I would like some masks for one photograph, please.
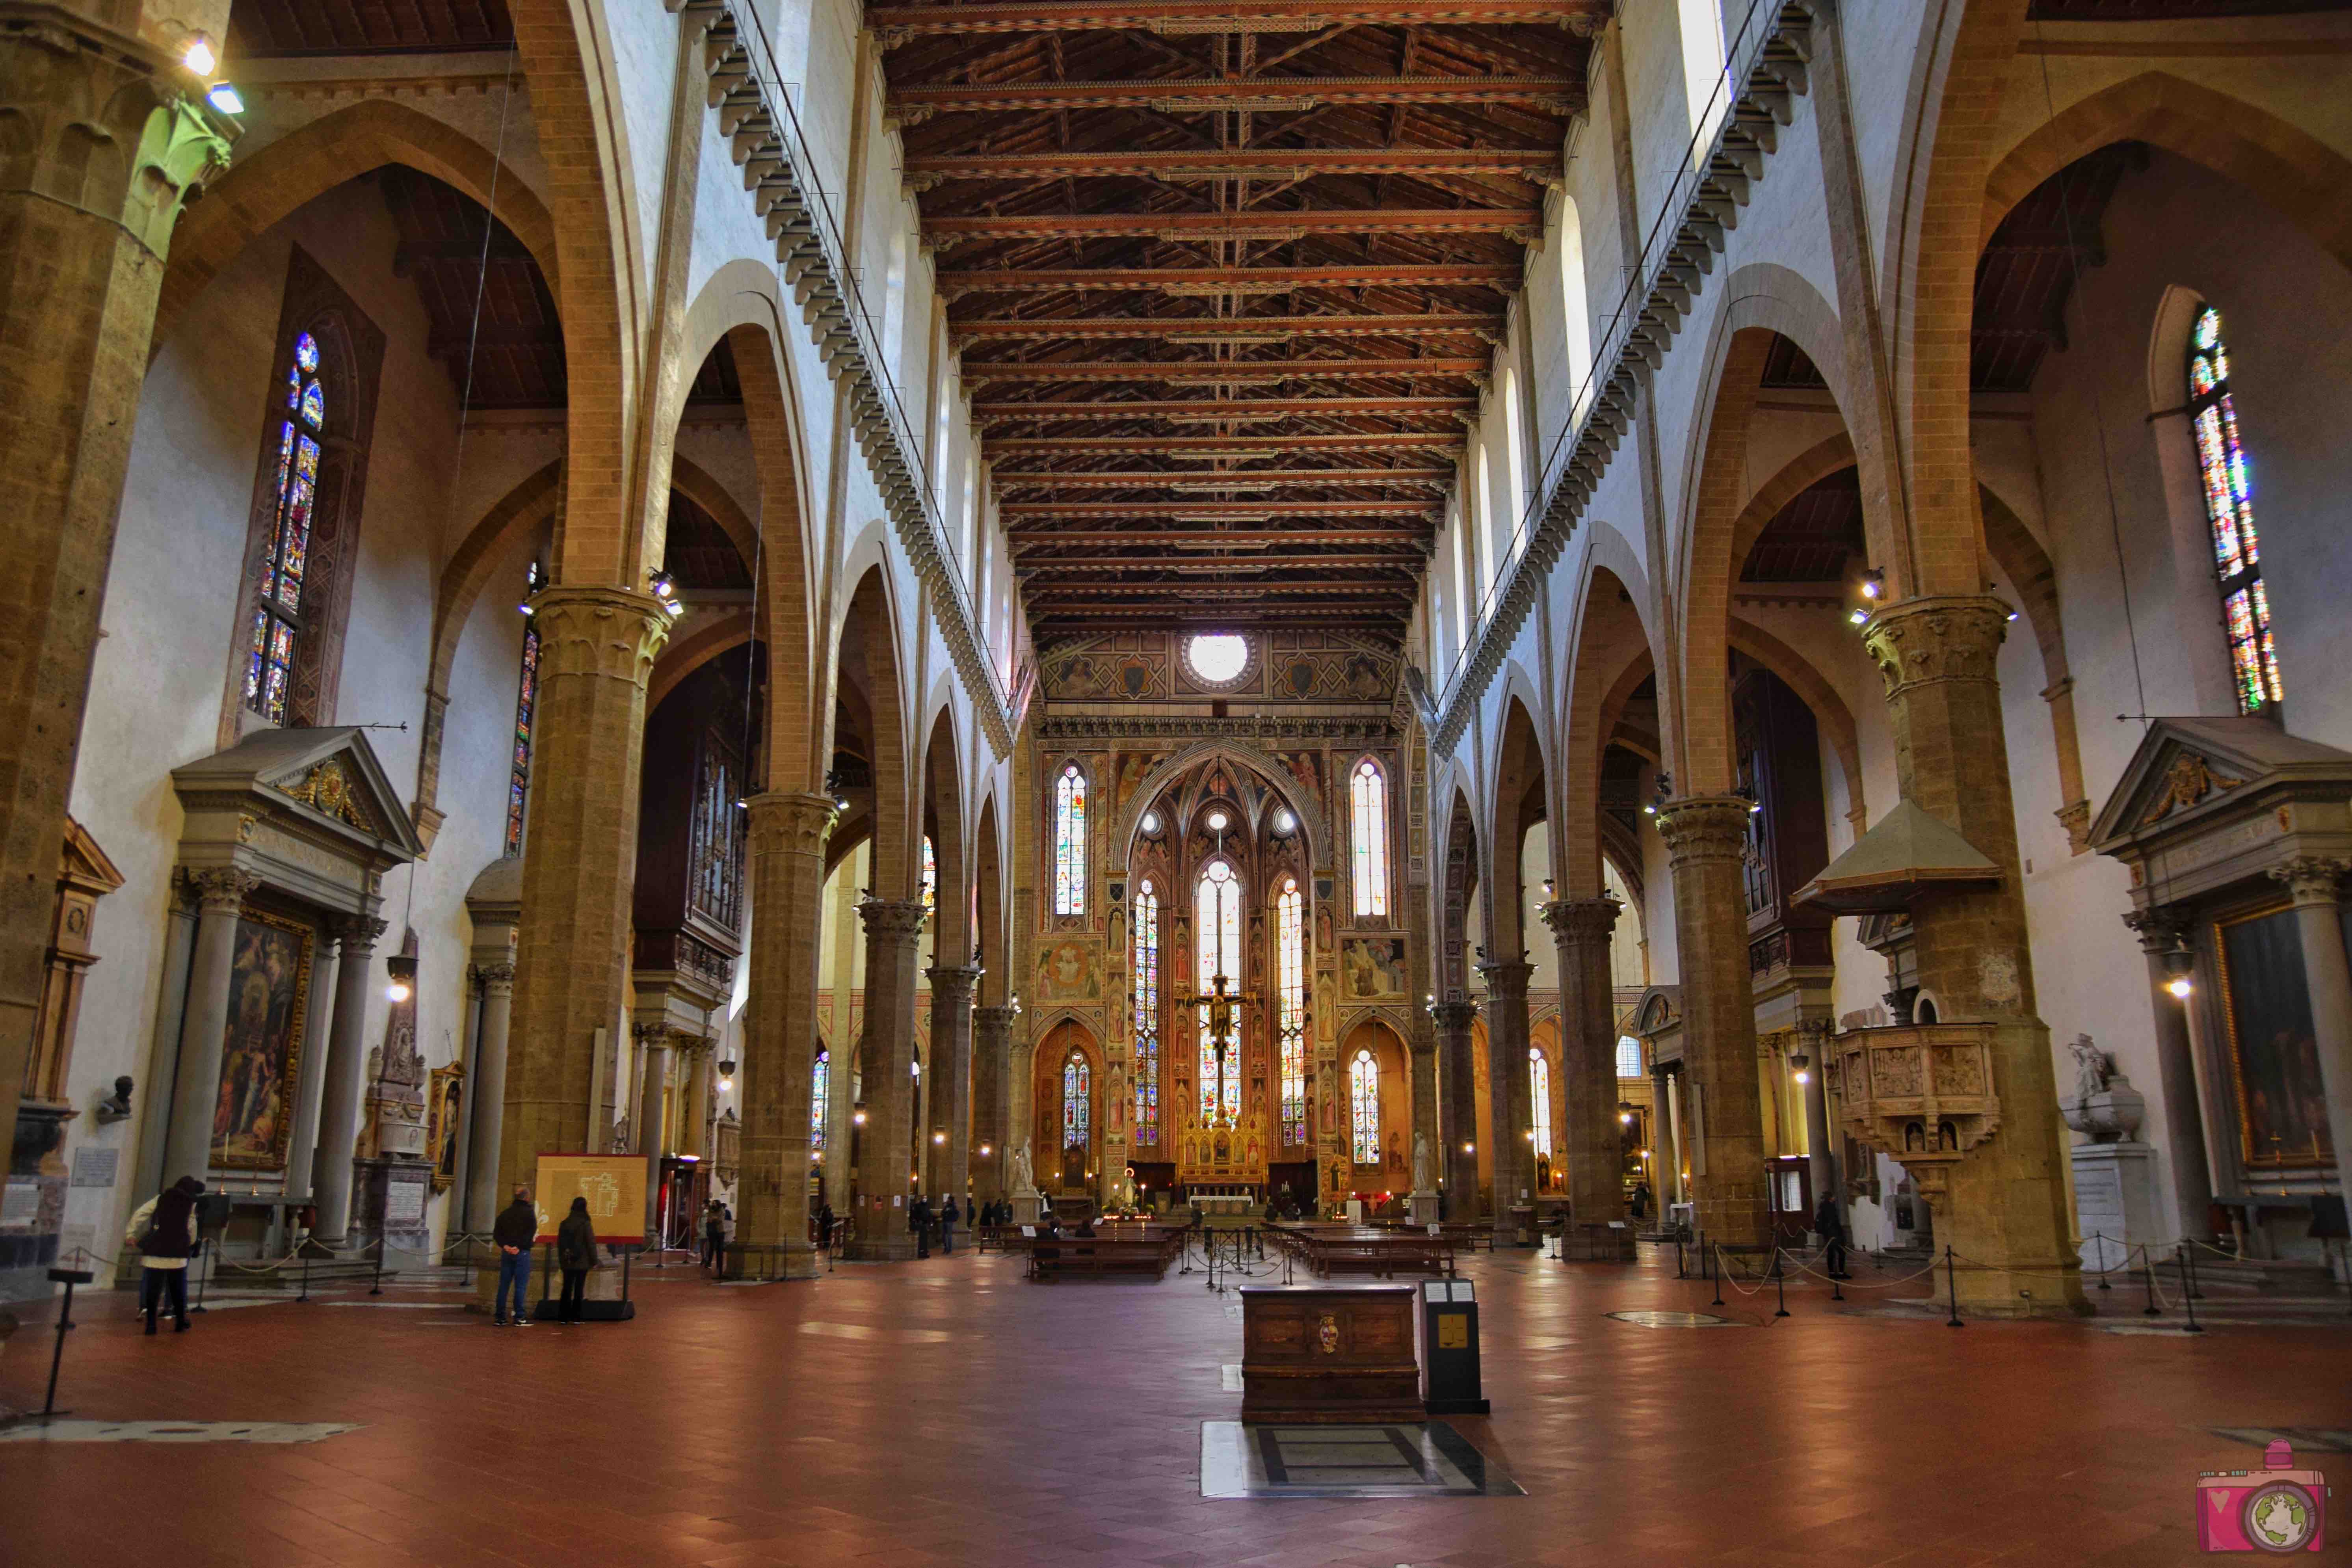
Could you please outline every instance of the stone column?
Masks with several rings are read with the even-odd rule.
[[[977,965],[929,967],[925,973],[930,984],[932,1063],[929,1129],[946,1134],[946,1144],[934,1146],[932,1186],[956,1200],[961,1209],[968,1204],[971,1171],[972,1021],[971,994],[982,970]]]
[[[2296,916],[2330,1134],[2339,1176],[2338,1192],[2352,1186],[2342,1180],[2342,1173],[2352,1169],[2352,965],[2347,965],[2338,894],[2339,883],[2352,863],[2344,859],[2303,857],[2273,869],[2269,875],[2288,886]]]
[[[328,1045],[317,1158],[314,1167],[315,1236],[325,1247],[340,1246],[346,1237],[350,1223],[357,1136],[367,1051],[364,1035],[373,975],[373,944],[387,929],[384,921],[362,915],[344,917],[337,928],[340,944],[334,1009]]]
[[[1808,1059],[1803,1092],[1810,1176],[1815,1205],[1825,1196],[1833,1196],[1842,1214],[1846,1207],[1846,1198],[1839,1184],[1838,1162],[1827,1106],[1826,1077],[1831,1026],[1825,1021],[1809,1021],[1799,1025],[1801,1046]]]
[[[833,900],[824,918],[833,923],[836,946],[831,984],[833,994],[833,1038],[830,1050],[825,1166],[825,1200],[835,1211],[839,1226],[847,1226],[854,1213],[854,1194],[859,1185],[857,1166],[852,1157],[853,1145],[863,1145],[855,1119],[860,1068],[860,1031],[852,1026],[861,944],[857,936],[857,880],[846,858],[835,873]]]
[[[1989,595],[1916,596],[1877,611],[1864,629],[1864,648],[1881,675],[1889,708],[1901,795],[1952,827],[2001,869],[2000,884],[1981,890],[1940,892],[1918,900],[1913,910],[1919,985],[1939,1000],[1939,1022],[1989,1023],[2000,1121],[1995,1132],[1952,1169],[1946,1192],[1933,1202],[1937,1233],[1960,1259],[1958,1289],[1979,1313],[2014,1315],[2084,1311],[2067,1183],[2068,1139],[2061,1123],[2048,1028],[2037,1015],[1996,664],[2010,607]]]
[[[2187,916],[2152,909],[2126,914],[2124,921],[2137,937],[2147,963],[2160,1092],[2167,1118],[2166,1158],[2179,1210],[2180,1233],[2190,1237],[2210,1237],[2213,1193],[2197,1075],[2197,1060],[2188,1008],[2166,989],[2172,977],[2165,955],[2184,949],[2192,922]]]
[[[13,1106],[36,1036],[57,872],[121,493],[171,235],[192,188],[227,164],[228,149],[202,104],[182,93],[194,80],[165,64],[154,43],[94,21],[89,5],[13,5],[0,38],[0,95],[10,128],[0,224],[0,385],[8,388],[7,419],[0,421],[0,516],[5,516],[10,602],[0,629],[0,1085]],[[208,1102],[166,1165],[170,1173],[205,1175],[215,1107]],[[224,36],[228,6],[221,0],[185,0],[173,7],[185,25]],[[135,27],[140,5],[104,7]],[[220,1046],[216,1028],[210,1050],[216,1072]]]
[[[1010,1197],[1010,1189],[1004,1174],[1010,1163],[1009,1143],[1018,1143],[1017,1131],[1009,1121],[1007,1103],[1010,1098],[1010,1062],[1013,1025],[1018,1010],[1009,1005],[981,1006],[971,1010],[974,1061],[987,1063],[995,1090],[988,1105],[976,1107],[978,1125],[991,1152],[981,1158],[974,1170],[974,1193],[984,1201]]]
[[[711,1043],[707,1037],[686,1041],[681,1047],[680,1061],[681,1080],[688,1100],[678,1152],[706,1163],[711,1159],[713,1152],[709,1146],[708,1125],[711,1113],[710,1055]]]
[[[1697,1225],[1713,1240],[1728,1245],[1762,1245],[1769,1240],[1752,993],[1749,976],[1743,861],[1750,802],[1739,796],[1691,796],[1664,805],[1654,818],[1667,848],[1672,877],[1685,1016],[1685,1111]]]
[[[476,1108],[468,1152],[467,1213],[468,1225],[486,1230],[505,1205],[509,1189],[502,1191],[499,1183],[499,1130],[504,1101],[515,969],[511,962],[476,966],[476,975],[482,988],[481,1025],[471,1088]]]
[[[1459,999],[1430,1004],[1439,1081],[1438,1126],[1444,1154],[1440,1168],[1446,1173],[1448,1190],[1444,1208],[1448,1220],[1475,1218],[1478,1180],[1475,1144],[1476,1123],[1473,1097],[1475,1079],[1473,1026],[1476,1014],[1476,1005]]]
[[[589,1095],[596,1031],[618,1026],[632,927],[639,779],[647,679],[668,631],[669,616],[652,596],[615,587],[561,585],[542,591],[534,603],[542,656],[531,767],[530,829],[526,845],[506,1092],[499,1139],[499,1183],[503,1189],[531,1181],[539,1153],[591,1147]]]
[[[231,997],[236,929],[243,900],[260,886],[258,879],[238,868],[224,867],[186,872],[186,880],[197,897],[199,912],[190,976],[188,1003],[183,1019],[163,1175],[166,1184],[186,1175],[207,1180]],[[56,876],[54,858],[42,885],[53,890]]]
[[[675,1037],[663,1026],[640,1026],[636,1037],[639,1049],[639,1099],[635,1116],[639,1152],[646,1162],[646,1233],[650,1246],[660,1246],[660,1189],[662,1159],[666,1152],[662,1111]]]
[[[1566,1153],[1572,1220],[1580,1226],[1623,1219],[1622,1138],[1617,1117],[1616,1025],[1611,960],[1611,935],[1622,906],[1612,897],[1557,900],[1541,905],[1541,916],[1555,936],[1559,982],[1563,1077],[1567,1100]]]
[[[1660,1123],[1659,1131],[1664,1134],[1658,1146],[1665,1170],[1659,1184],[1659,1200],[1663,1210],[1664,1204],[1688,1201],[1682,1174],[1685,1162],[1682,1127],[1675,1072],[1661,1069],[1653,1073],[1656,1114]]]
[[[1523,1203],[1532,1205],[1533,1163],[1530,1139],[1522,1135],[1532,1130],[1528,1067],[1529,1033],[1527,987],[1534,967],[1523,960],[1481,963],[1477,968],[1487,983],[1491,1163],[1493,1176],[1493,1217],[1499,1242],[1517,1239],[1511,1229],[1510,1208]]]
[[[869,1066],[866,1097],[867,1121],[864,1130],[861,1189],[856,1207],[855,1256],[867,1259],[903,1259],[913,1256],[916,1242],[907,1227],[907,1205],[913,1155],[910,1144],[914,1048],[913,1008],[916,956],[926,914],[921,900],[876,900],[859,906],[867,938],[866,1001],[864,1051]]]
[[[746,1246],[780,1249],[752,1266],[790,1278],[814,1274],[816,1260],[809,1228],[813,1078],[817,1037],[816,995],[821,963],[821,903],[824,877],[824,847],[840,808],[833,798],[820,794],[769,792],[751,798],[749,808],[752,922],[746,1028],[739,1075],[740,1131],[737,1240]]]

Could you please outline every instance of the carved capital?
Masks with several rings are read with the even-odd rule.
[[[911,947],[917,942],[929,914],[921,899],[898,900],[871,899],[858,906],[863,928],[870,939],[901,942]]]
[[[1522,960],[1476,964],[1479,973],[1486,978],[1491,996],[1498,1000],[1524,998],[1535,966]]]
[[[1021,1010],[1010,1005],[980,1005],[972,1010],[977,1044],[1009,1044],[1013,1022]]]
[[[346,915],[331,921],[330,930],[348,952],[363,952],[373,949],[388,929],[388,923],[380,918],[365,915]]]
[[[947,998],[950,1007],[959,1000],[968,999],[983,969],[977,965],[930,966],[923,972],[929,983],[936,1009],[941,998]]]
[[[2193,923],[2190,918],[2168,909],[2130,910],[2121,917],[2125,924],[2135,932],[2144,952],[2151,953],[2160,953],[2173,951],[2182,944]]]
[[[1890,700],[1918,686],[1955,681],[1983,683],[1995,682],[1997,652],[2005,636],[2010,609],[2004,602],[1988,595],[1922,596],[1885,606],[1873,616],[1864,630],[1864,649],[1878,669]]]
[[[541,639],[543,682],[577,678],[629,680],[643,690],[670,629],[670,615],[653,595],[612,587],[560,585],[543,590],[535,597],[533,622]]]
[[[495,995],[502,994],[510,996],[515,981],[516,966],[511,963],[498,963],[476,966],[475,976],[486,994]]]
[[[1607,943],[1623,905],[1612,897],[1604,896],[1597,899],[1552,900],[1540,905],[1538,911],[1545,924],[1553,931],[1557,943],[1563,948],[1597,942]]]
[[[1670,867],[1676,868],[1708,861],[1745,861],[1750,802],[1740,796],[1684,796],[1660,806],[1654,819],[1668,852]]]
[[[2298,857],[2269,870],[2268,875],[2287,887],[2294,905],[2332,904],[2337,900],[2338,885],[2347,870],[2352,870],[2352,861],[2336,858]]]
[[[1476,1005],[1467,1001],[1444,1001],[1430,1005],[1428,1009],[1435,1029],[1440,1036],[1459,1036],[1469,1030],[1477,1014]]]
[[[840,813],[837,802],[829,795],[793,792],[768,792],[751,797],[748,805],[750,840],[756,849],[820,857]]]
[[[219,867],[186,870],[183,874],[184,882],[196,901],[201,911],[236,914],[241,907],[243,900],[261,886],[260,878],[236,867]]]
[[[2092,805],[2087,799],[2079,799],[2059,808],[2053,814],[2066,832],[2072,851],[2076,854],[2084,853],[2089,847],[2088,835],[2092,816]]]

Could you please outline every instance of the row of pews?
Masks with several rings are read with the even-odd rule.
[[[1055,1236],[1024,1234],[1038,1227],[1012,1225],[982,1227],[979,1239],[980,1251],[1026,1252],[1029,1260],[1028,1278],[1048,1283],[1067,1276],[1146,1276],[1158,1280],[1181,1258],[1191,1226],[1167,1226],[1157,1223],[1097,1221],[1092,1236],[1083,1237],[1066,1227]]]
[[[1351,1273],[1383,1278],[1408,1275],[1454,1276],[1457,1245],[1476,1245],[1476,1237],[1460,1233],[1480,1227],[1393,1228],[1326,1224],[1284,1224],[1269,1226],[1262,1233],[1269,1244],[1286,1252],[1321,1279]]]

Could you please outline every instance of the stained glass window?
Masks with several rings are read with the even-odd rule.
[[[936,857],[932,839],[927,834],[921,840],[921,900],[927,919],[936,912],[938,879]]]
[[[518,700],[511,745],[510,773],[504,852],[510,856],[522,852],[541,648],[541,638],[534,624],[525,624]]]
[[[1304,900],[1295,879],[1286,878],[1277,902],[1279,993],[1279,1055],[1283,1142],[1300,1145],[1307,1142],[1308,1117],[1305,1053],[1305,1029],[1307,1008]]]
[[[822,1049],[817,1053],[813,1070],[811,1127],[811,1146],[813,1153],[821,1155],[824,1152],[826,1119],[829,1101],[829,1050]]]
[[[2249,465],[2242,442],[2230,385],[2231,367],[2220,311],[2208,305],[2200,310],[2193,325],[2188,358],[2189,406],[2213,546],[2236,700],[2242,713],[2257,713],[2284,700],[2261,565]]]
[[[1242,964],[1241,883],[1230,863],[1219,858],[1203,869],[1196,888],[1195,932],[1198,989],[1202,994],[1213,994],[1221,976],[1229,995],[1238,994]],[[1223,1033],[1213,1032],[1210,1005],[1203,1004],[1197,1008],[1200,1047],[1201,1114],[1203,1124],[1221,1120],[1238,1121],[1242,1107],[1242,1046],[1239,1005],[1230,1007]]]
[[[1134,907],[1132,973],[1136,1040],[1136,1069],[1134,1122],[1137,1143],[1156,1145],[1159,1142],[1159,1088],[1160,1058],[1160,900],[1153,884],[1148,879],[1139,886]]]
[[[1063,1119],[1064,1146],[1086,1148],[1090,1145],[1090,1071],[1084,1056],[1074,1050],[1066,1062],[1063,1077]]]
[[[1643,1077],[1640,1040],[1633,1037],[1623,1036],[1619,1037],[1616,1049],[1616,1076],[1621,1079],[1639,1079]]]
[[[1552,1153],[1549,1076],[1548,1062],[1539,1047],[1530,1047],[1528,1055],[1533,1126],[1533,1155],[1538,1158],[1549,1158]]]
[[[1374,763],[1367,758],[1356,767],[1350,780],[1351,822],[1350,846],[1354,913],[1359,916],[1386,916],[1389,909],[1389,831],[1384,776]]]
[[[1380,1117],[1379,1067],[1368,1047],[1358,1051],[1349,1069],[1352,1159],[1359,1165],[1377,1164],[1381,1162]]]
[[[275,479],[272,530],[253,620],[245,685],[245,706],[273,724],[288,723],[292,671],[299,640],[306,623],[304,598],[327,405],[320,377],[322,353],[311,333],[296,334],[286,373],[285,415],[281,420]]]
[[[1054,826],[1055,880],[1054,912],[1057,915],[1079,915],[1085,912],[1087,869],[1087,783],[1084,775],[1074,763],[1066,766],[1055,784]]]

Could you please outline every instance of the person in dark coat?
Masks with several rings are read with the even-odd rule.
[[[943,1255],[952,1255],[953,1230],[961,1215],[955,1198],[950,1194],[940,1215]]]
[[[929,1256],[929,1237],[933,1215],[927,1198],[919,1194],[912,1199],[909,1208],[909,1224],[917,1237],[918,1258],[927,1259]]]
[[[494,1301],[494,1327],[524,1326],[530,1317],[527,1299],[537,1226],[536,1212],[528,1186],[517,1186],[512,1203],[494,1220],[493,1237],[498,1251],[499,1273]],[[511,1287],[511,1316],[508,1304]]]
[[[184,1176],[132,1214],[125,1235],[142,1258],[140,1310],[146,1319],[144,1333],[155,1335],[159,1307],[167,1304],[175,1321],[175,1332],[185,1332],[189,1327],[186,1284],[189,1261],[198,1247],[197,1197],[205,1190],[203,1183],[193,1176]]]
[[[836,1217],[829,1204],[825,1203],[821,1205],[817,1217],[818,1243],[819,1249],[829,1250],[833,1245]]]
[[[584,1195],[574,1197],[566,1218],[559,1225],[556,1244],[558,1261],[563,1276],[559,1316],[563,1322],[581,1321],[587,1276],[600,1260],[594,1229]]]
[[[1641,1219],[1646,1217],[1652,1199],[1651,1190],[1646,1182],[1637,1182],[1633,1192],[1630,1206],[1631,1218]]]
[[[722,1205],[714,1198],[705,1207],[702,1264],[716,1272],[719,1270],[722,1258],[725,1230]]]
[[[1844,1217],[1834,1194],[1824,1194],[1814,1215],[1814,1228],[1822,1240],[1824,1269],[1833,1280],[1852,1278],[1847,1271],[1847,1232]]]

